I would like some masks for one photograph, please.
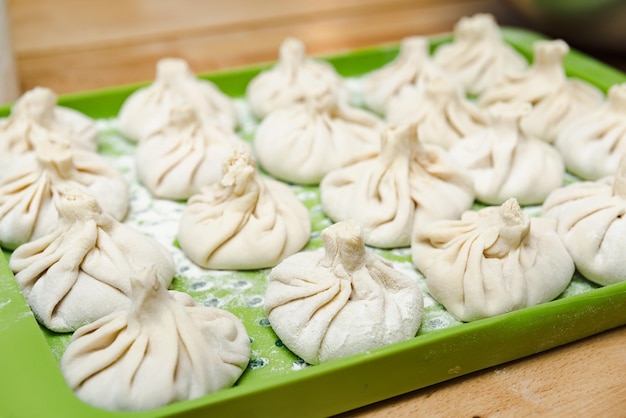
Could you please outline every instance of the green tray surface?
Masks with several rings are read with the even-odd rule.
[[[0,260],[0,417],[62,416],[67,417],[135,417],[256,416],[327,416],[345,411],[555,347],[619,326],[626,324],[626,282],[600,288],[576,276],[570,289],[555,301],[471,323],[452,323],[448,328],[432,330],[424,326],[413,339],[335,361],[285,372],[290,364],[298,365],[298,358],[283,348],[277,347],[281,354],[278,359],[284,363],[277,374],[272,367],[255,367],[256,356],[236,386],[194,400],[176,403],[157,409],[133,413],[106,411],[92,407],[78,400],[65,383],[57,364],[70,335],[56,335],[39,326],[24,299],[6,262],[10,254],[6,253]],[[128,95],[148,83],[142,83],[59,97],[59,104],[76,109],[94,118],[114,118]],[[362,75],[391,61],[398,54],[398,44],[389,44],[323,58],[332,63],[341,75],[349,77]],[[588,81],[605,91],[614,84],[626,82],[626,75],[576,51],[571,51],[564,61],[568,75]],[[214,82],[226,93],[235,98],[243,97],[247,82],[272,63],[200,75]],[[250,309],[235,309],[254,338],[253,353],[255,344],[270,347],[279,342],[265,321],[261,306]],[[533,41],[546,38],[539,34],[515,28],[502,28],[505,40],[531,60]],[[263,272],[240,273],[231,277],[220,275],[222,281],[251,283],[249,293],[261,292]],[[177,277],[173,287],[193,293],[193,283]],[[451,39],[450,34],[430,38],[432,48]],[[386,257],[406,261],[407,255],[383,252]],[[0,107],[0,117],[9,115],[10,106]],[[310,246],[319,246],[319,240],[312,240]],[[576,286],[586,289],[577,295]]]

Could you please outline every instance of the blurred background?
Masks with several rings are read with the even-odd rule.
[[[156,60],[166,56],[178,56],[187,60],[195,72],[199,73],[277,59],[278,44],[287,36],[295,36],[304,40],[310,55],[323,55],[366,46],[398,41],[409,35],[449,32],[460,17],[481,12],[492,13],[500,24],[529,27],[554,36],[560,36],[575,46],[613,63],[621,64],[620,48],[626,48],[626,38],[613,32],[626,32],[622,0],[573,1],[553,0],[315,0],[177,0],[109,0],[102,2],[78,0],[0,0],[0,37],[10,38],[20,92],[39,85],[50,87],[59,94],[101,88],[153,79]],[[10,73],[3,81],[7,90],[13,77]],[[0,43],[5,55],[8,48]]]

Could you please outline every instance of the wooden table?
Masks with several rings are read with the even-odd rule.
[[[180,0],[109,0],[101,2],[86,2],[82,0],[8,0],[13,35],[13,41],[22,91],[41,85],[49,87],[61,94],[154,79],[154,63],[164,56],[180,56],[188,61],[196,73],[276,59],[278,45],[287,35],[304,39],[310,54],[328,54],[359,47],[397,41],[406,36],[450,31],[460,17],[478,12],[492,12],[501,24],[520,24],[519,19],[500,2],[484,0],[318,0],[314,1],[294,0]],[[626,416],[626,326],[556,349],[436,385],[346,413],[343,416],[393,417],[412,416],[496,417],[501,416]]]

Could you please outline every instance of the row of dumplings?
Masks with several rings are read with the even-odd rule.
[[[56,95],[47,88],[36,88],[24,94],[13,107],[10,117],[0,121],[0,140],[3,162],[0,178],[0,245],[12,251],[9,265],[24,296],[38,322],[50,330],[61,333],[73,332],[71,341],[61,359],[61,370],[68,384],[80,399],[105,409],[132,410],[155,408],[172,402],[196,398],[234,384],[246,368],[250,358],[250,339],[241,320],[227,311],[201,305],[184,293],[169,290],[176,272],[171,250],[122,222],[129,212],[129,188],[122,174],[97,153],[97,129],[93,121],[78,112],[56,105]]]
[[[6,195],[2,203],[9,214],[3,217],[5,225],[22,227],[26,232],[3,234],[3,247],[14,250],[9,263],[17,282],[39,323],[56,332],[75,332],[61,360],[61,369],[70,387],[82,400],[103,408],[129,410],[153,408],[170,402],[198,397],[235,383],[249,361],[250,342],[241,321],[223,310],[201,306],[184,294],[168,290],[176,271],[171,255],[165,247],[121,222],[128,212],[128,191],[122,177],[94,152],[96,143],[86,152],[68,141],[81,126],[55,115],[81,115],[56,104],[56,98],[50,90],[39,88],[25,94],[13,108],[12,115],[3,122],[4,133],[15,142],[6,141],[8,169],[2,172]],[[204,155],[215,158],[208,167],[220,160],[213,150],[222,148],[222,155],[232,154],[222,162],[220,178],[191,197],[180,220],[179,244],[196,263],[213,268],[256,268],[273,265],[304,247],[310,236],[310,214],[287,185],[260,175],[248,148],[240,140],[227,138],[212,149],[196,147],[190,151],[205,150]],[[277,326],[292,306],[275,290],[274,306],[267,309],[280,332],[298,354],[313,364],[413,337],[421,322],[422,295],[416,283],[379,258],[368,253],[351,224],[346,235],[325,233],[326,258],[336,257],[326,275],[332,292],[337,271],[346,269],[359,278],[355,283],[345,279],[341,294],[350,298],[348,308],[335,304],[340,314],[326,313],[351,323],[356,312],[380,323],[376,334],[369,327],[352,330],[348,343],[339,345],[332,332],[299,336],[283,334],[293,323]],[[190,106],[175,107],[168,124],[144,137],[136,147],[137,172],[143,180],[139,156],[167,148],[170,143],[163,141],[150,149],[145,147],[154,139],[191,138],[211,129],[222,134],[235,134],[217,123],[199,123]],[[353,301],[352,288],[369,294],[368,287],[385,294],[377,279],[402,283],[401,291],[379,300],[378,308],[362,312],[365,304]],[[393,302],[403,315],[391,320],[381,312]],[[33,201],[32,214],[15,222],[26,201]],[[161,372],[164,364],[173,365],[172,373],[159,373],[163,378],[153,379],[155,367]],[[236,240],[232,240],[232,228],[243,224]],[[259,250],[258,238],[261,233],[268,244]],[[95,132],[94,124],[86,118],[79,120]],[[111,179],[116,180],[117,189],[104,187]],[[336,346],[316,342],[314,338],[325,338]],[[356,252],[365,262],[354,259],[355,249],[345,252],[356,245]],[[168,138],[168,131],[181,127],[174,136]],[[89,167],[89,177],[79,175]],[[242,260],[240,253],[251,254]],[[41,192],[32,200],[33,191]],[[312,271],[320,270],[313,262]],[[33,158],[33,165],[23,164]],[[111,207],[110,200],[120,202]]]
[[[317,184],[328,171],[371,156],[380,149],[380,128],[386,124],[416,124],[421,142],[437,144],[448,150],[467,137],[484,136],[501,117],[502,110],[494,116],[491,107],[505,103],[518,106],[519,135],[556,145],[567,169],[583,179],[594,179],[615,173],[622,149],[614,145],[623,135],[620,106],[626,86],[613,86],[605,103],[601,90],[581,80],[567,77],[562,63],[570,47],[560,39],[535,42],[533,64],[529,66],[526,59],[503,41],[499,28],[491,15],[477,15],[459,20],[455,28],[453,42],[439,46],[431,56],[428,39],[421,37],[406,38],[401,44],[399,54],[394,61],[367,76],[361,90],[362,98],[356,102],[374,113],[351,106],[347,85],[330,65],[306,58],[303,45],[296,39],[286,39],[281,47],[279,62],[270,70],[262,73],[248,84],[246,96],[254,115],[262,121],[254,137],[255,150],[261,166],[272,175],[287,182],[302,184]],[[376,114],[384,116],[384,120],[375,118]],[[592,152],[593,158],[585,158]]]
[[[455,31],[455,42],[437,49],[431,62],[425,38],[411,38],[403,41],[398,59],[365,79],[363,95],[365,107],[384,115],[391,126],[384,127],[363,109],[351,107],[340,79],[329,66],[305,58],[301,43],[289,38],[281,47],[279,64],[250,82],[246,96],[256,117],[262,119],[253,142],[262,167],[275,177],[291,183],[319,184],[324,211],[334,222],[357,221],[366,244],[386,249],[412,245],[414,264],[426,275],[429,290],[456,318],[471,321],[555,299],[568,285],[576,268],[595,283],[608,284],[624,280],[618,254],[619,248],[611,237],[619,231],[623,200],[619,192],[621,151],[619,145],[625,122],[620,106],[626,86],[611,87],[606,103],[600,90],[580,80],[568,78],[562,64],[569,47],[562,41],[537,41],[532,67],[503,41],[491,17],[482,15],[460,21]],[[531,218],[518,205],[545,204],[540,218]],[[581,178],[594,181],[563,187],[566,168]],[[303,324],[290,320],[285,341],[295,341]],[[470,210],[474,201],[495,206],[475,211]],[[587,201],[584,193],[594,189],[592,201]],[[573,219],[563,215],[572,213],[572,204],[577,210]],[[282,327],[274,318],[271,325],[279,331]],[[301,288],[289,291],[303,297]],[[591,159],[586,151],[595,150]],[[584,227],[576,222],[585,218]]]
[[[76,331],[61,361],[61,370],[69,385],[81,399],[94,405],[110,409],[148,409],[176,401],[195,398],[232,385],[246,368],[250,355],[250,341],[244,326],[238,318],[223,310],[200,305],[186,294],[168,290],[176,272],[171,253],[167,248],[121,222],[129,210],[128,186],[120,173],[97,154],[96,129],[92,121],[77,112],[56,105],[56,96],[49,89],[37,88],[22,96],[13,108],[11,117],[1,122],[4,168],[0,176],[0,242],[4,248],[14,249],[9,263],[18,284],[38,322],[56,332]]]
[[[24,94],[12,108],[11,116],[0,122],[4,162],[0,190],[0,244],[12,252],[9,265],[35,317],[42,325],[55,332],[73,332],[72,339],[62,357],[60,366],[66,381],[79,398],[95,406],[117,410],[149,409],[177,401],[196,398],[232,385],[245,370],[250,358],[250,339],[242,322],[230,312],[196,303],[188,294],[168,290],[177,271],[170,250],[122,222],[129,211],[128,185],[121,174],[97,153],[97,130],[93,121],[76,111],[56,105],[56,95],[49,89],[37,88]],[[202,160],[199,167],[183,166],[173,176],[189,175],[188,179],[200,179],[180,191],[180,183],[170,185],[167,178],[154,191],[175,199],[185,199],[208,183],[214,187],[189,201],[178,240],[198,264],[230,269],[235,261],[240,268],[257,268],[275,264],[288,253],[301,249],[310,237],[309,213],[286,185],[260,176],[247,146],[224,121],[199,122],[198,112],[188,103],[174,108],[165,130],[155,129],[137,148],[136,157],[149,162],[137,165],[137,174],[149,189],[149,179],[162,175],[152,163],[178,139],[188,139],[190,159]],[[260,233],[269,241],[289,240],[265,246],[266,252],[254,250]],[[246,224],[238,239],[229,244],[231,226]],[[241,253],[258,254],[258,259],[241,260]],[[199,215],[203,226],[185,225]],[[170,164],[185,156],[168,153]],[[207,217],[206,201],[217,219]],[[216,238],[210,243],[204,242],[207,235]],[[164,62],[176,65],[181,61]]]
[[[93,120],[72,109],[57,106],[55,94],[50,89],[38,87],[24,94],[13,106],[10,117],[0,121],[0,158],[2,162],[0,173],[0,247],[11,250],[47,233],[57,224],[58,216],[52,198],[62,188],[81,188],[92,193],[100,206],[117,220],[124,220],[129,210],[128,186],[122,174],[97,153],[97,131]]]
[[[626,164],[621,162],[626,86],[613,86],[606,100],[594,86],[566,77],[562,61],[568,49],[564,41],[537,41],[532,65],[504,42],[492,16],[478,15],[458,22],[453,42],[430,52],[426,38],[403,40],[397,60],[363,78],[361,102],[354,100],[345,82],[329,64],[306,57],[302,42],[289,38],[281,45],[279,62],[249,82],[245,99],[259,123],[251,146],[235,133],[240,121],[231,100],[208,81],[198,79],[183,60],[168,59],[158,62],[155,82],[129,96],[116,119],[123,135],[136,143],[135,166],[140,182],[157,198],[187,200],[177,237],[185,254],[201,267],[219,269],[254,269],[271,267],[264,306],[273,329],[287,347],[311,365],[414,337],[420,326],[424,299],[417,284],[365,247],[394,248],[411,246],[413,263],[425,275],[428,291],[458,319],[471,321],[554,299],[567,287],[576,267],[586,278],[604,285],[624,280],[619,248],[624,208]],[[249,360],[249,340],[242,324],[231,314],[196,305],[188,296],[167,290],[176,271],[168,251],[121,223],[128,210],[128,191],[122,177],[97,157],[94,124],[75,112],[57,106],[53,92],[38,88],[23,96],[0,126],[0,155],[11,169],[0,172],[0,246],[15,250],[9,263],[36,317],[48,328],[62,332],[77,330],[61,362],[66,379],[79,396],[94,405],[116,409],[144,409],[199,396],[235,382]],[[284,182],[319,186],[323,211],[335,224],[323,231],[324,249],[301,253],[311,234],[310,215],[288,186],[258,172],[257,162],[265,172]],[[152,383],[151,371],[175,359],[180,377]],[[519,205],[543,204],[541,217],[530,217]],[[563,187],[566,169],[588,181]],[[472,211],[474,201],[493,206]],[[183,353],[175,348],[180,343],[193,350]],[[164,348],[146,355],[146,346]],[[103,396],[102,388],[116,387]]]
[[[81,187],[60,189],[54,200],[59,218],[53,230],[39,238],[19,246],[11,255],[9,263],[18,284],[37,320],[46,327],[57,332],[74,332],[61,360],[60,368],[69,386],[81,400],[101,408],[117,410],[137,410],[155,408],[172,402],[193,399],[232,385],[245,370],[250,358],[250,339],[241,320],[227,311],[199,304],[187,294],[167,289],[177,272],[170,251],[153,239],[117,220],[101,209],[93,195]]]

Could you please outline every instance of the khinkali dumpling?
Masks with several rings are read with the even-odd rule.
[[[568,170],[582,179],[591,180],[597,180],[606,176],[611,176],[615,174],[621,158],[626,152],[626,83],[610,87],[607,101],[596,110],[573,120],[563,127],[556,140],[555,145],[563,157],[566,166]]]
[[[533,105],[532,111],[521,120],[522,130],[527,134],[541,139],[552,144],[564,125],[572,120],[581,116],[600,105],[604,99],[601,91],[590,84],[578,79],[567,77],[563,65],[563,58],[569,50],[568,46],[563,40],[535,41],[534,48],[534,60],[532,65],[527,71],[508,76],[485,91],[478,102],[482,106],[490,106],[500,102],[527,102]]]
[[[377,156],[330,172],[319,185],[323,211],[334,221],[353,220],[360,226],[364,242],[368,245],[381,248],[391,248],[409,246],[411,241],[411,231],[414,224],[442,218],[457,218],[473,204],[474,196],[471,181],[467,174],[455,169],[439,147],[420,143],[414,126],[406,125],[399,127],[389,126],[382,134],[381,153]]]
[[[299,184],[310,185],[318,184],[327,173],[335,169],[375,156],[380,150],[380,134],[384,126],[383,122],[375,115],[364,110],[351,107],[339,101],[336,95],[328,94],[318,100],[312,100],[285,108],[278,109],[269,114],[260,124],[255,134],[254,145],[259,164],[270,174],[283,181]]]
[[[97,132],[94,121],[78,111],[57,105],[57,96],[51,89],[41,87],[37,87],[24,93],[16,102],[11,110],[11,115],[7,118],[0,121],[0,171],[4,171],[9,164],[17,156],[34,149],[34,130],[43,130],[70,142],[72,148],[97,152]]]
[[[366,250],[357,225],[353,222],[340,222],[329,227],[322,232],[324,248],[313,252],[300,252],[289,257],[271,270],[265,297],[265,309],[272,327],[285,346],[308,363],[316,364],[362,352],[414,337],[420,327],[423,309],[423,296],[416,280],[395,269],[389,262]]]
[[[420,36],[411,36],[403,39],[400,44],[398,56],[391,62],[383,67],[368,74],[365,78],[363,89],[363,97],[365,105],[370,109],[382,115],[386,114],[389,101],[400,92],[404,86],[417,84],[423,72],[434,72],[433,65],[429,56],[429,43],[428,38]]]
[[[231,130],[224,128],[217,124],[201,123],[195,112],[188,106],[183,105],[172,108],[163,127],[152,132],[140,140],[135,152],[136,169],[139,180],[154,197],[177,200],[185,199],[200,191],[201,187],[212,184],[220,179],[223,160],[231,156],[235,148],[246,144]]]
[[[420,140],[426,143],[432,143],[447,149],[468,135],[480,130],[488,125],[488,118],[483,109],[466,99],[463,90],[450,78],[442,74],[430,76],[427,81],[413,85],[405,86],[398,95],[394,96],[389,102],[386,119],[388,123],[397,125],[404,124],[416,124]]]
[[[412,162],[411,150],[413,146],[412,142],[417,140],[414,127],[406,126],[398,128],[390,126],[382,134],[381,152],[378,156],[346,167],[331,171],[320,183],[320,193],[323,210],[329,218],[335,221],[354,220],[360,227],[364,242],[368,245],[381,248],[389,248],[404,247],[410,245],[412,227],[416,206],[411,193],[410,166]]]
[[[97,407],[113,410],[143,410],[155,408],[174,402],[194,399],[233,385],[247,367],[250,354],[250,340],[244,326],[236,316],[223,310],[198,304],[186,294],[170,291],[157,279],[153,271],[148,270],[143,277],[131,278],[132,302],[128,308],[114,312],[77,330],[61,359],[61,370],[69,386],[81,400]]]
[[[129,277],[141,269],[153,265],[163,286],[169,286],[175,273],[172,257],[166,248],[139,232],[121,223],[102,211],[94,197],[80,189],[65,189],[58,193],[55,203],[58,219],[53,230],[40,238],[20,246],[12,253],[9,264],[21,289],[37,320],[47,328],[59,332],[68,332],[128,305],[131,291]]]
[[[224,162],[222,179],[210,186],[203,188],[201,192],[191,197],[181,216],[178,235],[178,240],[183,251],[193,261],[204,268],[241,270],[273,267],[285,257],[298,251],[308,242],[311,229],[311,223],[308,211],[288,186],[269,178],[261,177],[251,156],[242,149],[238,149],[231,158]]]
[[[433,57],[434,62],[445,71],[454,76],[469,94],[479,94],[506,75],[520,72],[526,69],[528,65],[526,59],[513,48],[504,42],[499,28],[493,16],[489,14],[477,14],[473,16],[461,18],[454,27],[454,39],[452,43],[442,45],[435,50]]]
[[[57,213],[52,201],[61,189],[67,187],[79,187],[92,193],[103,210],[119,220],[126,216],[129,206],[128,187],[124,178],[116,169],[94,152],[70,149],[69,142],[52,137],[50,133],[38,130],[42,135],[37,138],[34,152],[27,153],[17,158],[0,182],[0,245],[7,249],[13,249],[22,244],[48,233],[57,222]]]
[[[556,190],[549,195],[542,208],[542,216],[554,218],[558,221],[558,231],[573,259],[579,272],[588,279],[601,285],[608,285],[626,281],[626,257],[624,257],[624,238],[626,234],[626,160],[623,156],[616,174],[596,181],[578,182]]]
[[[123,135],[131,140],[137,141],[162,126],[168,118],[171,109],[182,104],[192,107],[196,112],[200,120],[212,124],[216,122],[229,129],[234,129],[237,124],[237,114],[233,103],[230,98],[220,91],[216,85],[207,80],[199,79],[191,70],[185,60],[176,58],[164,58],[157,62],[155,81],[150,85],[134,92],[126,99],[119,112],[118,117],[119,128]]]
[[[341,98],[347,100],[348,92],[343,81],[332,65],[324,61],[307,58],[305,47],[301,40],[294,38],[286,38],[281,44],[279,54],[279,61],[270,69],[262,72],[253,79],[247,87],[246,98],[254,115],[260,119],[265,118],[268,114],[277,109],[291,106],[297,103],[302,103],[310,99],[315,99],[329,92],[339,94]]]
[[[552,219],[532,218],[521,209],[515,199],[511,198],[501,206],[466,212],[460,220],[440,221],[425,225],[416,232],[412,247],[413,261],[417,268],[425,275],[429,293],[436,299],[453,315],[463,321],[471,321],[500,314],[549,301],[557,297],[567,287],[574,273],[574,264],[572,259],[556,231],[556,221]]]
[[[543,141],[522,132],[519,125],[519,120],[530,111],[530,104],[509,104],[501,103],[490,108],[491,118],[491,125],[465,138],[450,149],[450,155],[461,166],[468,170],[473,180],[477,200],[487,204],[501,204],[513,196],[521,205],[541,204],[549,193],[563,184],[565,170],[562,158],[555,148]]]

